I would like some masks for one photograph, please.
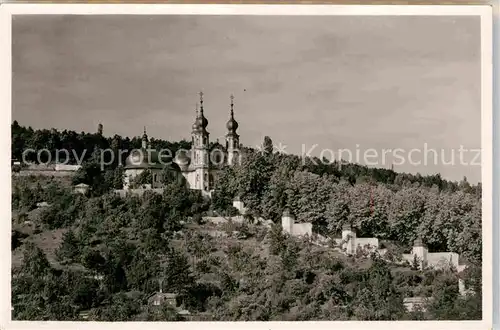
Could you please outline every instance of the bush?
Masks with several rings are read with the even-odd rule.
[[[64,234],[62,242],[60,246],[56,251],[56,255],[59,261],[74,261],[78,256],[80,251],[79,247],[79,243],[77,239],[72,230],[70,230]]]

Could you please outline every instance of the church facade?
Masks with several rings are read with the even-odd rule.
[[[210,134],[207,129],[208,121],[204,114],[203,93],[200,93],[200,107],[196,109],[196,116],[191,128],[191,149],[178,151],[173,159],[162,155],[158,151],[151,149],[146,132],[143,133],[141,150],[133,150],[127,158],[125,168],[124,189],[134,188],[133,181],[147,169],[151,174],[144,188],[161,188],[162,175],[168,174],[177,177],[182,176],[185,180],[188,188],[202,191],[204,195],[210,195],[218,172],[225,166],[232,166],[240,160],[240,147],[239,136],[237,132],[238,124],[234,118],[234,98],[231,94],[230,112],[229,119],[226,124],[225,147],[210,144]]]

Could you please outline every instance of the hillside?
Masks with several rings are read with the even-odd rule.
[[[68,148],[77,154],[89,150],[80,170],[71,178],[12,175],[12,212],[13,320],[102,320],[113,321],[136,320],[340,320],[481,319],[481,185],[470,185],[465,178],[460,183],[443,180],[439,175],[429,176],[413,175],[341,162],[322,162],[317,159],[274,153],[271,139],[266,136],[262,152],[243,147],[242,163],[218,171],[212,199],[205,199],[198,190],[190,190],[178,181],[163,181],[163,194],[148,192],[141,196],[121,198],[112,192],[123,187],[123,169],[116,160],[101,168],[99,149],[110,148],[115,151],[136,146],[140,140],[116,136],[109,138],[96,134],[25,128],[15,122],[12,127],[14,158],[26,148],[45,149]],[[280,218],[286,208],[296,216],[296,221],[311,223],[313,233],[332,238],[338,237],[344,225],[353,226],[360,237],[374,237],[380,240],[394,260],[364,253],[347,256],[327,246],[320,246],[313,240],[292,238],[281,231]],[[455,252],[469,267],[461,276],[473,294],[462,296],[458,293],[457,273],[452,269],[418,271],[413,265],[396,262],[400,255],[409,251],[417,237],[426,242],[430,252]],[[239,214],[232,204],[234,197],[239,198],[248,210],[243,223],[207,223],[207,216],[217,214],[223,219]],[[403,299],[415,296],[431,298],[423,311],[406,311]],[[150,301],[163,294],[176,296],[175,306],[156,306]],[[190,143],[152,140],[154,147],[176,149]],[[72,186],[79,183],[90,185],[90,192],[85,195],[74,193]],[[278,224],[269,227],[258,222],[261,218]]]
[[[211,213],[236,214],[234,209],[217,196],[210,201],[203,199],[199,193],[173,183],[165,187],[164,195],[146,194],[141,197],[120,198],[109,193],[91,196],[76,195],[56,178],[13,177],[13,229],[18,238],[13,250],[14,279],[12,284],[14,319],[107,320],[321,320],[463,319],[481,318],[480,295],[459,297],[456,274],[451,271],[419,271],[383,260],[375,256],[346,256],[327,247],[318,246],[307,240],[294,238],[283,234],[279,225],[269,228],[252,220],[258,216],[255,208],[245,224],[231,223],[212,224],[203,216]],[[160,283],[163,292],[177,293],[177,308],[190,311],[189,315],[182,315],[169,307],[155,308],[148,303],[148,297],[159,290]],[[402,298],[416,295],[432,297],[441,303],[427,306],[427,312],[407,312]],[[404,238],[392,240],[394,233],[386,232],[384,241],[396,255],[409,247]],[[472,267],[468,284],[480,289],[479,268]],[[316,206],[309,201],[302,201],[308,203],[308,220],[317,219]],[[335,182],[333,188],[360,190],[364,185],[358,183],[351,188]],[[327,223],[323,230],[335,235],[337,225]],[[462,248],[466,255],[474,256],[475,250],[465,245]],[[289,201],[295,212],[304,218],[299,205]],[[397,219],[390,216],[391,228],[397,228]],[[36,203],[46,201],[50,206],[37,208]],[[357,200],[353,198],[348,202],[352,211]],[[470,203],[477,198],[466,192],[461,198],[471,196]],[[250,206],[252,202],[248,194],[242,196]],[[342,224],[342,216],[332,219]],[[321,220],[314,226],[321,231]],[[404,216],[401,220],[408,224],[410,219]],[[305,197],[299,190],[293,195]],[[434,229],[439,233],[439,222]],[[445,192],[440,198],[448,198]]]

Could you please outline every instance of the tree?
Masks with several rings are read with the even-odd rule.
[[[56,252],[56,255],[60,261],[68,260],[71,261],[75,261],[75,259],[79,254],[79,242],[71,229],[63,234],[62,242],[59,248]]]
[[[354,314],[363,320],[397,320],[403,315],[404,311],[403,300],[394,283],[392,274],[386,262],[374,255],[372,255],[373,262],[371,266],[366,272],[364,283],[361,283],[360,288],[355,297],[353,305],[356,306],[354,310]]]
[[[140,312],[140,306],[139,302],[133,299],[128,297],[122,292],[113,295],[106,305],[100,307],[93,313],[94,315],[91,319],[98,321],[124,321],[133,320],[133,317]]]
[[[193,285],[193,281],[188,260],[185,255],[172,248],[170,248],[166,256],[166,263],[163,272],[164,285],[170,291],[175,293],[184,294],[189,287]]]
[[[105,258],[103,257],[99,251],[86,247],[83,251],[81,257],[81,262],[85,267],[98,273],[100,273],[104,271],[104,269],[106,262]]]
[[[270,253],[274,255],[279,255],[283,249],[283,245],[285,241],[285,237],[282,231],[282,229],[281,224],[274,224],[271,229],[270,234],[270,242],[269,240],[270,248]]]
[[[151,253],[146,254],[141,251],[135,251],[134,256],[129,266],[127,267],[126,272],[127,281],[129,288],[140,291],[145,292],[151,292],[155,291],[155,284],[154,280],[160,270],[160,264],[157,256]]]
[[[459,295],[458,291],[457,278],[451,274],[442,274],[444,275],[436,278],[433,284],[433,301],[429,305],[427,309],[430,314],[432,319],[443,320],[455,320],[460,318],[456,306]]]
[[[29,275],[38,277],[42,277],[50,271],[51,267],[43,251],[32,242],[25,243],[25,250],[23,256],[22,273]]]
[[[273,143],[270,137],[269,136],[265,136],[262,148],[263,148],[263,152],[267,155],[269,155],[273,153]]]
[[[134,186],[140,186],[146,184],[152,184],[153,180],[152,172],[150,170],[146,169],[147,170],[143,170],[138,176],[134,178],[133,183]]]

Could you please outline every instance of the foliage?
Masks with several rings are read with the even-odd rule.
[[[189,309],[193,316],[209,315],[211,319],[224,321],[251,320],[256,321],[443,319],[481,319],[481,223],[481,186],[466,182],[454,183],[436,177],[394,173],[390,170],[367,168],[359,165],[335,162],[331,164],[317,163],[318,159],[302,159],[298,156],[273,153],[271,138],[264,139],[263,153],[247,148],[241,165],[223,168],[220,172],[212,200],[205,200],[199,192],[190,190],[180,180],[167,180],[163,194],[148,192],[141,196],[119,197],[109,191],[120,187],[123,171],[116,163],[101,169],[96,161],[100,148],[140,147],[139,139],[106,138],[92,134],[38,130],[23,127],[13,123],[13,154],[16,158],[25,147],[67,146],[76,150],[93,150],[72,183],[88,183],[92,188],[90,196],[75,194],[57,179],[12,176],[12,208],[18,215],[39,212],[39,222],[43,229],[64,229],[63,241],[56,251],[57,261],[53,265],[40,248],[14,230],[12,249],[23,252],[23,264],[12,280],[13,318],[25,320],[78,320],[80,311],[88,311],[89,320],[114,321],[137,320],[184,320],[177,312],[179,308]],[[296,239],[281,232],[280,219],[285,207],[295,215],[297,222],[312,222],[314,231],[330,237],[338,237],[343,224],[352,224],[360,236],[376,237],[399,246],[388,249],[393,256],[386,262],[375,255],[347,257],[331,248],[313,245],[310,241]],[[476,292],[463,296],[458,295],[457,274],[452,271],[422,271],[395,264],[402,251],[409,250],[416,237],[422,237],[432,251],[450,251],[459,253],[470,265],[464,276],[466,286]],[[231,235],[234,230],[242,231],[247,240],[240,237],[213,238],[207,232],[225,231],[204,221],[202,216],[209,210],[227,217],[236,214],[231,201],[239,196],[255,221],[226,228]],[[159,289],[159,282],[163,291],[177,294],[180,306],[155,308],[147,305],[147,298]],[[421,295],[432,297],[426,311],[411,313],[404,310],[403,297]],[[277,223],[269,229],[257,224],[260,216]],[[36,211],[37,203],[44,201],[51,205]],[[167,142],[153,141],[158,147]]]

